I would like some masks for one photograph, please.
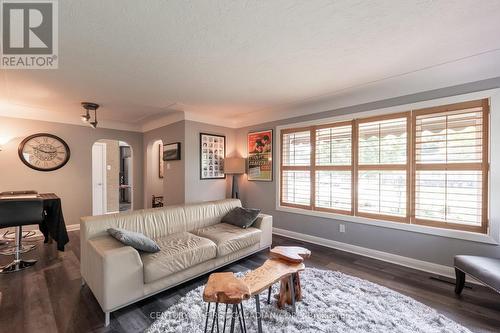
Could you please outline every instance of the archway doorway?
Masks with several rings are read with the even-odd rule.
[[[127,142],[116,140],[102,139],[95,142],[92,148],[92,209],[93,215],[99,215],[115,213],[127,211],[133,209],[133,184],[132,167],[133,156],[131,147]]]
[[[153,200],[161,200],[161,202],[165,204],[164,191],[164,179],[165,181],[163,158],[163,141],[160,139],[150,140],[147,146],[146,157],[146,168],[145,191],[145,207],[149,208],[153,207]]]

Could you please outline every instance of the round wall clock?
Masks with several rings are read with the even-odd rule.
[[[39,133],[30,136],[24,139],[20,144],[18,150],[19,157],[24,164],[33,169],[40,171],[51,171],[56,170],[64,166],[68,161],[70,157],[70,150],[65,141],[55,135],[43,133]]]

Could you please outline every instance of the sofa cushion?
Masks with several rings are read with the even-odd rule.
[[[245,229],[232,225],[224,223],[219,223],[214,225],[202,228],[192,231],[196,235],[209,239],[217,245],[217,256],[221,257],[253,245],[260,242],[260,239],[262,231],[259,229],[251,227]]]
[[[500,258],[494,258],[477,256],[465,255],[457,255],[454,259],[454,266],[456,267],[465,273],[469,274],[497,291],[500,292]]]
[[[107,231],[110,235],[122,243],[126,245],[131,246],[137,250],[154,253],[160,251],[159,247],[154,240],[147,237],[141,233],[134,232],[119,228],[109,228]]]
[[[143,262],[144,270],[144,283],[150,283],[169,275],[183,270],[216,257],[217,247],[215,243],[208,239],[197,236],[187,232],[180,232],[156,239],[155,240],[161,248],[160,252],[153,253],[142,253],[141,258]]]
[[[255,209],[239,207],[235,207],[222,218],[221,222],[233,225],[245,229],[253,225],[257,218],[260,212],[260,209]]]

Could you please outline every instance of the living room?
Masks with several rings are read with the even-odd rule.
[[[500,2],[495,0],[378,1],[152,1],[1,0],[0,123],[0,332],[342,332],[500,332],[500,207],[496,205],[500,180],[500,130],[500,39]]]

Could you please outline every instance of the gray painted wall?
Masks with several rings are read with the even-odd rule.
[[[228,197],[228,190],[231,180],[228,175],[228,179],[204,180],[200,180],[200,145],[199,143],[200,133],[206,133],[226,136],[226,156],[231,156],[235,154],[236,144],[236,130],[224,127],[191,121],[185,121],[186,159],[188,162],[185,166],[186,183],[185,192],[185,203],[223,199]]]
[[[91,151],[93,143],[101,139],[109,139],[125,141],[131,145],[133,152],[134,209],[143,208],[143,148],[142,133],[105,129],[99,128],[95,130],[88,127],[40,121],[0,117],[0,135],[6,135],[14,137],[0,152],[0,191],[28,189],[33,189],[42,192],[53,192],[61,197],[66,224],[79,224],[81,216],[92,215],[92,164]],[[21,162],[17,154],[18,145],[28,135],[44,132],[54,134],[65,140],[71,149],[71,157],[68,163],[61,169],[51,172],[41,172],[30,169]]]
[[[181,204],[185,202],[185,181],[186,147],[185,136],[185,121],[179,121],[144,133],[144,152],[152,152],[151,145],[158,140],[162,140],[164,144],[179,142],[181,143],[181,160],[177,161],[169,161],[164,163],[163,195],[166,205]],[[153,164],[157,160],[148,155],[144,160],[144,179],[148,179],[150,173],[157,169],[151,167],[152,162]],[[144,200],[147,202],[151,201],[151,197],[146,194]]]
[[[236,130],[224,127],[217,126],[188,120],[184,120],[144,133],[144,151],[153,154],[153,150],[151,146],[155,141],[161,139],[164,144],[175,142],[181,142],[181,161],[175,161],[165,162],[164,169],[164,181],[163,194],[168,205],[222,199],[227,197],[229,189],[230,179],[204,180],[200,180],[200,152],[199,139],[200,133],[208,133],[226,136],[226,155],[230,156],[235,153],[236,145]],[[154,158],[147,156],[144,162],[144,179],[148,179],[151,172],[156,172],[154,167],[151,168],[151,163],[156,163]],[[147,206],[150,200],[149,189],[145,192],[145,205]]]
[[[356,223],[346,222],[279,211],[276,210],[276,181],[270,182],[247,182],[246,177],[240,177],[240,187],[242,200],[247,207],[253,207],[262,209],[264,213],[272,214],[274,226],[292,231],[346,243],[426,261],[451,266],[453,262],[453,256],[457,254],[465,254],[486,255],[500,257],[500,246],[424,234]],[[270,129],[274,129],[277,136],[276,126],[330,117],[338,115],[360,112],[440,98],[500,87],[500,78],[493,79],[410,95],[349,107],[243,128],[237,130],[237,150],[246,155],[246,136],[249,131]],[[338,233],[340,223],[344,223],[346,227],[346,233]],[[278,172],[278,168],[274,164],[274,173]],[[275,138],[275,149],[278,142]]]

